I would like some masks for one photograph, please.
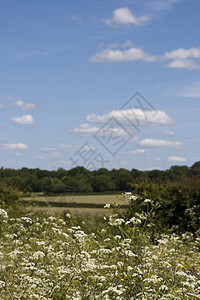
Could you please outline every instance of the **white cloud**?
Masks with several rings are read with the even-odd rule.
[[[2,129],[6,127],[5,124],[1,123],[0,124],[0,129]]]
[[[104,21],[106,24],[114,28],[117,28],[122,25],[126,25],[130,24],[134,25],[139,26],[143,25],[151,19],[151,17],[146,15],[139,17],[135,17],[137,16],[133,15],[130,9],[126,7],[122,7],[113,11],[113,17]]]
[[[12,120],[16,123],[25,125],[26,124],[30,125],[34,124],[34,120],[33,115],[32,117],[29,113],[29,115],[25,115],[21,117],[13,117]]]
[[[71,130],[72,133],[80,133],[89,134],[93,134],[95,133],[100,129],[97,127],[89,125],[91,124],[85,123],[83,124],[82,124],[78,127]]]
[[[0,108],[1,110],[4,106],[5,105],[0,104]]]
[[[97,133],[97,131],[101,128],[99,127],[93,126],[87,123],[83,123],[85,124],[82,124],[78,127],[71,130],[72,133],[77,133],[85,135],[89,134],[93,134]],[[99,131],[98,135],[108,135],[127,136],[127,131],[125,130],[121,127],[113,127],[113,124],[109,124],[111,125],[107,128],[106,126],[105,130]]]
[[[152,62],[156,60],[156,57],[148,53],[146,53],[140,48],[134,48],[134,47],[124,51],[118,50],[106,49],[101,51],[101,52],[94,55],[90,58],[90,61],[93,62],[103,63],[108,62],[112,63],[130,61],[136,61],[140,60],[148,62]]]
[[[200,65],[193,59],[199,59],[200,57],[200,47],[196,48],[191,48],[187,49],[181,48],[174,50],[170,52],[166,52],[163,57],[164,59],[169,60],[173,60],[165,66],[175,68],[184,68],[192,70],[199,69],[200,67]]]
[[[104,123],[108,121],[111,117],[116,118],[121,124],[130,125],[129,120],[137,125],[141,125],[160,124],[173,124],[174,122],[175,121],[164,112],[162,111],[148,110],[144,110],[137,108],[132,108],[134,109],[124,110],[114,110],[107,114],[103,115],[99,115],[93,114],[86,117],[87,121],[93,123]]]
[[[168,158],[168,162],[184,162],[187,160],[185,158],[176,156],[171,156],[169,157]]]
[[[35,108],[35,104],[33,103],[25,103],[24,101],[20,100],[12,104],[9,104],[9,106],[15,106],[20,107],[23,111],[27,110],[31,110],[31,109]]]
[[[163,132],[163,134],[169,136],[173,136],[175,133],[174,132],[170,130],[167,130]]]
[[[136,149],[138,150],[133,150],[126,152],[123,153],[125,154],[142,154],[146,152],[146,149]]]
[[[196,48],[191,48],[187,49],[181,48],[174,50],[170,52],[166,52],[164,55],[164,56],[166,59],[183,60],[190,58],[200,58],[200,47]]]
[[[200,69],[200,64],[195,60],[200,58],[200,47],[196,48],[192,48],[186,49],[182,48],[174,50],[170,52],[167,52],[162,55],[158,55],[156,56],[149,53],[144,52],[143,48],[134,47],[131,41],[128,41],[124,44],[110,44],[107,49],[105,49],[100,52],[95,54],[90,58],[90,62],[99,63],[116,63],[123,62],[138,61],[153,62],[170,61],[164,66],[171,68],[184,68],[189,70],[193,70]],[[113,49],[117,47],[132,47],[125,50]]]
[[[200,65],[195,62],[194,60],[190,60],[186,59],[185,60],[181,59],[177,59],[167,64],[166,67],[175,68],[185,68],[191,70],[199,69],[200,67]]]
[[[149,147],[171,147],[180,148],[182,145],[182,143],[177,141],[170,141],[158,139],[145,139],[140,142],[141,147],[142,146]]]
[[[4,144],[1,148],[1,149],[6,150],[24,150],[29,148],[26,144],[20,143],[16,143],[18,144]]]
[[[82,147],[82,151],[88,151],[95,150],[95,148],[86,144],[85,144],[83,148]]]

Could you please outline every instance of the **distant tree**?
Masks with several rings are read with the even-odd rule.
[[[192,175],[195,175],[200,174],[200,161],[199,161],[195,163],[190,167],[192,168],[190,168]]]
[[[105,175],[97,175],[93,177],[91,183],[93,190],[93,191],[97,192],[101,192],[105,191],[114,190],[115,188],[115,186],[110,177]]]

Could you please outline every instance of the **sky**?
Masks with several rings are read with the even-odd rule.
[[[83,166],[90,170],[102,168],[113,169],[123,168],[128,169],[150,170],[154,169],[165,170],[174,165],[191,165],[200,160],[200,117],[200,42],[199,38],[200,16],[200,0],[98,0],[57,0],[30,1],[20,0],[0,1],[0,115],[0,167],[18,169],[23,167],[55,170],[59,168],[70,169],[77,166]]]

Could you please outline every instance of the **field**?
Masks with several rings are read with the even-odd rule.
[[[100,204],[104,205],[108,203],[114,203],[116,202],[122,204],[122,200],[118,199],[117,196],[118,195],[76,195],[70,196],[61,195],[57,196],[42,196],[30,197],[26,197],[22,198],[23,200],[28,201],[33,201],[33,200],[37,202],[43,201],[49,203],[85,203],[96,204]],[[129,199],[127,196],[126,199],[123,199],[123,203],[129,204]]]
[[[92,215],[101,215],[107,212],[103,207],[107,204],[111,204],[113,206],[120,205],[122,210],[127,208],[129,203],[129,197],[120,197],[116,195],[76,195],[72,196],[60,195],[58,196],[46,196],[25,197],[20,200],[25,204],[28,211],[45,211],[51,213],[62,214],[66,211],[72,212],[77,215],[78,214],[83,215],[87,214]]]

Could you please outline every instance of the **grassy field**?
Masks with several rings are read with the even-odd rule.
[[[70,211],[72,213],[76,215],[86,215],[86,214],[94,216],[97,215],[105,215],[107,212],[107,210],[103,208],[106,204],[110,204],[113,208],[117,203],[122,209],[126,209],[128,206],[129,200],[128,196],[123,197],[115,195],[80,195],[72,196],[60,195],[58,196],[52,196],[44,197],[46,196],[27,197],[20,199],[25,206],[27,211],[40,212],[45,212],[58,214],[62,214],[66,211]]]
[[[117,195],[76,195],[72,196],[60,195],[58,196],[47,196],[27,197],[21,199],[27,201],[30,201],[41,202],[41,201],[49,203],[55,202],[53,203],[81,203],[100,204],[104,205],[108,203],[111,204],[116,202],[119,204],[128,204],[129,197],[126,197],[125,201],[119,200],[117,197]]]
[[[65,213],[69,213],[75,216],[80,216],[97,217],[110,214],[110,210],[109,210],[102,208],[88,208],[82,207],[84,208],[64,207],[31,207],[31,206],[26,208],[26,212],[31,211],[35,213],[36,212],[48,213],[50,215],[64,215]],[[121,212],[125,211],[125,209],[120,209],[120,213]]]

